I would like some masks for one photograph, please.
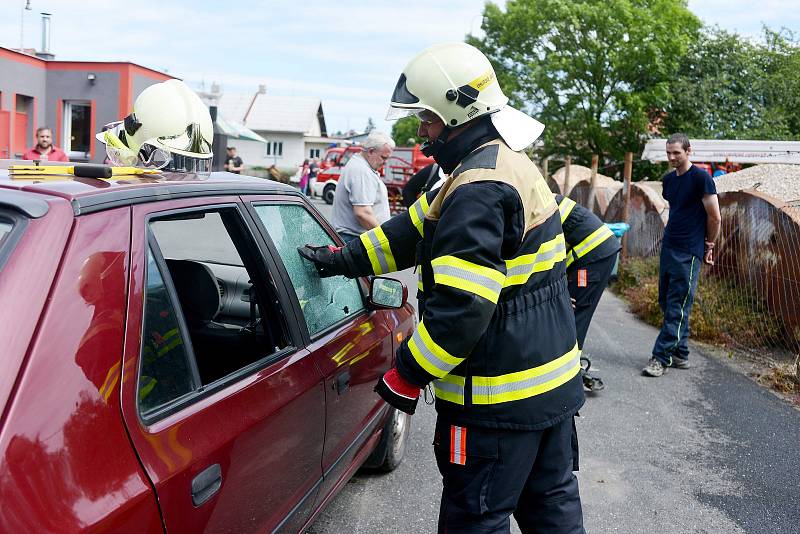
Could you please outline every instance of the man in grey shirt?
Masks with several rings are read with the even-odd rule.
[[[345,242],[355,239],[362,233],[378,226],[390,218],[387,189],[377,171],[390,157],[395,144],[391,138],[382,132],[372,131],[363,143],[364,150],[350,159],[343,169],[338,182],[333,203],[332,224]]]

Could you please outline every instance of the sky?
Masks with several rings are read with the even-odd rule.
[[[370,116],[379,128],[389,131],[392,124],[384,121],[388,101],[398,77],[408,60],[425,47],[439,42],[462,41],[467,34],[479,34],[484,0],[404,0],[389,2],[294,0],[229,1],[197,0],[186,2],[147,0],[116,2],[112,0],[29,0],[31,11],[23,10],[27,0],[0,0],[0,47],[19,48],[22,26],[24,47],[39,49],[41,40],[41,12],[52,13],[51,50],[58,60],[93,61],[129,61],[179,77],[195,88],[209,88],[212,81],[220,84],[224,93],[253,94],[262,83],[270,94],[317,97],[322,101],[328,132],[364,129]],[[758,36],[762,23],[773,28],[786,27],[800,34],[800,0],[689,0],[689,8],[705,22],[748,36]]]

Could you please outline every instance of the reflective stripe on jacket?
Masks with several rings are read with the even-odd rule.
[[[594,261],[608,257],[617,253],[621,248],[620,242],[606,225],[591,211],[567,197],[556,193],[555,198],[557,202],[566,243],[568,248],[567,255],[567,267],[586,265]]]
[[[420,310],[421,320],[415,333],[398,348],[397,369],[406,380],[421,386],[433,381],[437,412],[457,424],[532,430],[546,428],[575,413],[583,402],[574,320],[565,278],[566,246],[556,203],[539,172],[524,154],[514,152],[497,140],[474,151],[464,159],[439,192],[430,192],[406,213],[395,217],[347,249],[361,274],[376,273],[394,265],[398,270],[418,264],[421,276]],[[420,211],[424,213],[421,229],[418,224]]]

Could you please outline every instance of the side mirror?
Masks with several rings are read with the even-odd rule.
[[[384,308],[395,309],[403,307],[407,303],[408,293],[407,289],[403,283],[395,279],[384,277],[373,277],[370,282],[369,302],[374,306],[378,308]]]

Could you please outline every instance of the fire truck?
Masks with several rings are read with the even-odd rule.
[[[428,157],[423,154],[418,144],[413,147],[398,147],[394,149],[392,155],[379,172],[387,188],[391,212],[394,214],[405,210],[402,201],[402,190],[412,175],[426,166],[434,162],[433,158]],[[343,168],[353,155],[362,152],[364,148],[358,144],[345,147],[333,147],[328,149],[321,163],[320,168],[316,181],[312,186],[312,196],[321,197],[327,204],[332,204],[339,177]]]

